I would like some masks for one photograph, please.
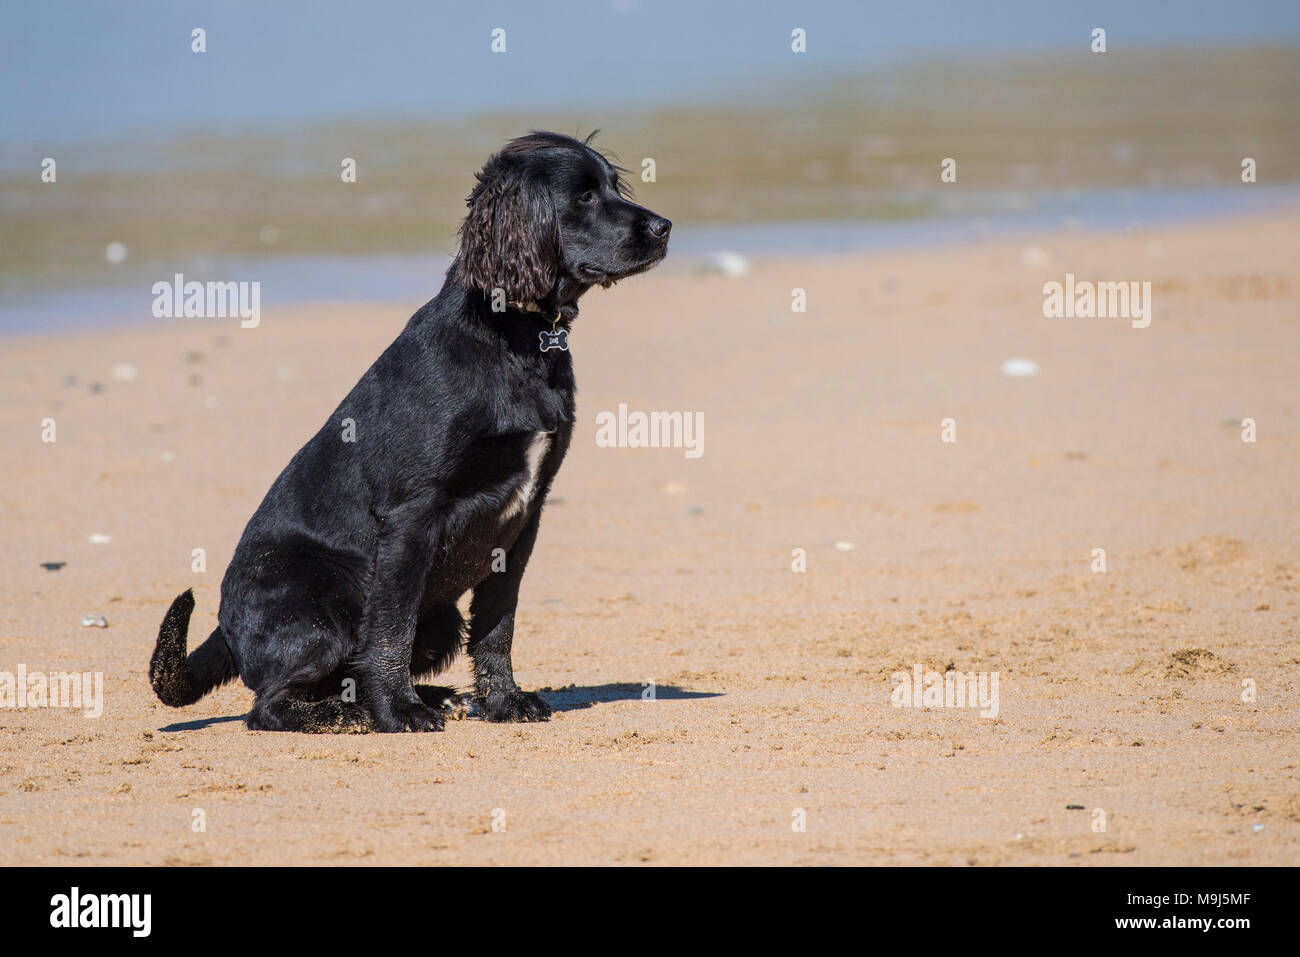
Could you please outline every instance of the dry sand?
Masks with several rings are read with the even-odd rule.
[[[274,476],[403,324],[416,303],[269,310],[256,331],[222,320],[159,321],[127,331],[6,341],[0,366],[0,522],[0,669],[103,671],[103,717],[55,709],[0,710],[0,862],[29,864],[580,863],[1288,864],[1300,861],[1300,655],[1295,638],[1300,607],[1300,214],[1273,217],[1128,235],[1059,234],[973,247],[761,263],[743,279],[666,269],[588,296],[573,337],[581,417],[523,587],[515,669],[524,687],[542,688],[557,712],[550,724],[513,726],[466,719],[437,735],[308,736],[250,733],[241,722],[251,695],[237,683],[180,712],[160,706],[147,688],[146,664],[166,603],[191,584],[199,600],[191,635],[213,627],[220,579],[240,531]],[[1124,320],[1044,319],[1040,285],[1067,272],[1096,279],[1151,279],[1155,295],[1152,327],[1137,331]],[[1000,714],[892,708],[891,675],[916,665],[1000,673]],[[595,415],[618,407],[704,412],[705,452],[597,448]],[[1011,356],[1037,360],[1039,378],[1004,378],[999,368]],[[790,313],[791,288],[807,289],[808,313]],[[57,419],[57,443],[39,441],[43,417]],[[207,573],[190,572],[193,548],[207,549]],[[943,418],[957,420],[957,443],[939,441]],[[1259,441],[1241,442],[1240,421],[1255,418]],[[80,627],[87,613],[106,615],[107,630]],[[1107,572],[1091,571],[1092,549],[1106,549]],[[791,571],[794,548],[806,549],[807,572]],[[136,366],[134,381],[112,377],[118,362]]]

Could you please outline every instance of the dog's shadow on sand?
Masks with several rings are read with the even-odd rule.
[[[176,732],[200,730],[218,724],[236,721],[244,721],[247,715],[228,715],[175,723],[159,728],[159,732]]]
[[[598,704],[619,701],[642,700],[688,700],[719,697],[722,693],[688,690],[673,685],[626,683],[611,683],[602,685],[582,686],[570,686],[563,688],[543,688],[538,691],[554,712],[566,712],[586,709]]]

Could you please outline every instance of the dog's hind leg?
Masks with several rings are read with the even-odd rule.
[[[253,705],[246,719],[251,730],[292,731],[311,733],[357,733],[375,730],[369,710],[357,702],[357,683],[329,657],[259,683]]]
[[[247,718],[248,727],[253,730],[280,731],[291,731],[307,733],[362,733],[374,730],[372,717],[365,708],[354,702],[348,702],[339,694],[314,701],[286,687],[270,693],[259,693]]]

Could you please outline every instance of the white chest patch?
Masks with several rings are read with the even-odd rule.
[[[551,433],[539,431],[534,433],[525,454],[525,464],[523,473],[519,476],[519,483],[508,499],[499,520],[504,523],[522,513],[530,503],[536,491],[540,467],[551,445]]]

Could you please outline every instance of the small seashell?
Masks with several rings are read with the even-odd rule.
[[[108,628],[108,621],[102,615],[88,614],[81,619],[81,626],[86,627]]]

